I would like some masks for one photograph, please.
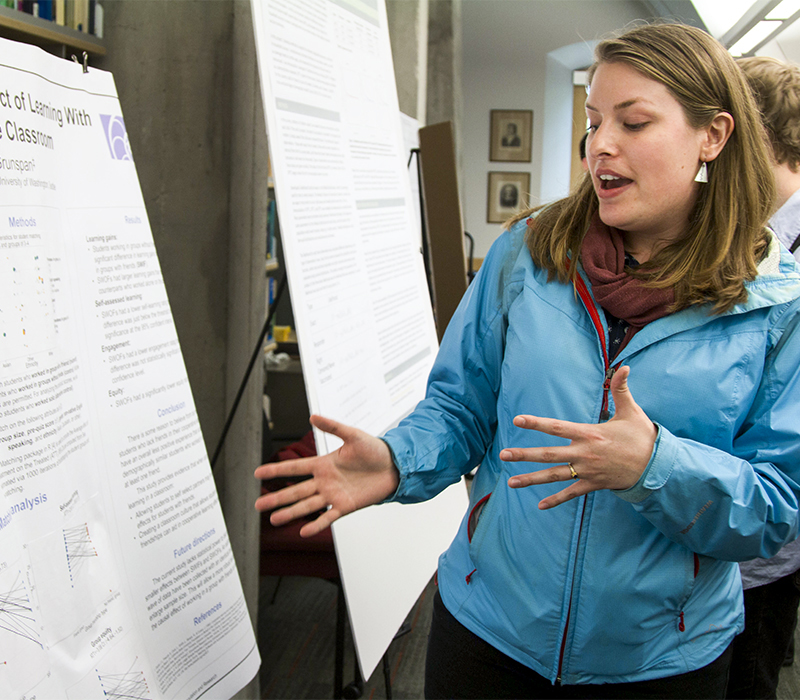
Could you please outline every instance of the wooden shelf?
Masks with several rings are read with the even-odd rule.
[[[38,45],[44,48],[65,47],[97,56],[105,55],[106,49],[102,41],[87,33],[78,31],[13,9],[0,6],[0,36],[10,39]]]

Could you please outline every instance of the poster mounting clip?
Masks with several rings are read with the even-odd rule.
[[[82,63],[83,69],[83,73],[88,73],[88,52],[84,51],[82,54],[83,61]],[[81,63],[75,54],[71,55],[72,60],[80,65]]]

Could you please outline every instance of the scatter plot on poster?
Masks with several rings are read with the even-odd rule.
[[[22,576],[22,572],[18,571],[11,584],[10,588],[0,588],[0,633],[10,634],[17,637],[17,641],[22,640],[35,644],[42,648],[42,644],[36,626],[36,620],[33,613],[33,606]]]
[[[112,544],[107,531],[102,525],[104,515],[99,497],[89,499],[74,509],[71,521],[41,537],[28,543],[27,549],[31,565],[32,579],[36,586],[42,617],[46,625],[47,642],[52,645],[68,637],[72,637],[85,621],[94,617],[98,610],[106,606],[108,597],[121,586],[113,566],[109,565]]]
[[[92,541],[89,531],[88,524],[84,523],[79,525],[69,528],[63,530],[64,541],[70,580],[73,588],[75,584],[75,578],[85,566],[88,559],[98,557],[97,551]]]
[[[136,660],[124,673],[104,673],[101,669],[97,670],[99,680],[106,698],[110,700],[148,700],[152,699],[144,673],[136,668]]]
[[[25,221],[43,223],[47,216],[31,217],[8,217],[4,220],[0,218],[0,360],[6,361],[22,356],[33,355],[52,346],[55,338],[53,304],[46,244],[46,232],[38,228],[11,228],[10,221]]]
[[[5,561],[0,561],[0,697],[14,697],[13,689],[21,687],[25,684],[33,684],[45,677],[48,671],[48,667],[45,644],[42,635],[42,627],[34,597],[25,571],[21,570],[18,565],[10,565]]]

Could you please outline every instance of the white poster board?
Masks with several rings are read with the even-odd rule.
[[[317,0],[308,3],[285,0],[252,0],[252,8],[273,175],[304,376],[311,410],[378,435],[397,424],[423,396],[427,377],[438,348],[411,193],[383,0]],[[386,505],[356,513],[333,525],[334,539],[362,673],[368,678],[435,569],[438,556],[450,544],[467,504],[464,484],[455,485],[430,502],[413,506]],[[317,432],[317,450],[321,455],[339,447],[336,438]]]
[[[230,697],[250,681],[259,667],[259,656],[217,496],[171,314],[112,75],[53,57],[34,47],[0,39],[0,698],[99,700],[111,697],[187,699]]]

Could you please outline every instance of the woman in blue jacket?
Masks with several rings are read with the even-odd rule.
[[[409,417],[380,439],[318,416],[311,423],[343,439],[343,447],[327,456],[258,467],[257,478],[310,473],[311,479],[258,500],[276,525],[330,506],[302,532],[311,536],[348,512],[388,499],[407,503],[430,498],[479,464],[462,528],[440,562],[426,673],[428,697],[724,697],[732,639],[742,628],[741,586],[736,561],[769,556],[797,537],[800,472],[800,275],[792,257],[765,226],[775,191],[758,115],[737,67],[722,46],[702,31],[679,25],[647,25],[598,44],[586,106],[589,123],[587,176],[568,198],[520,216],[495,243],[447,329],[423,400]]]

